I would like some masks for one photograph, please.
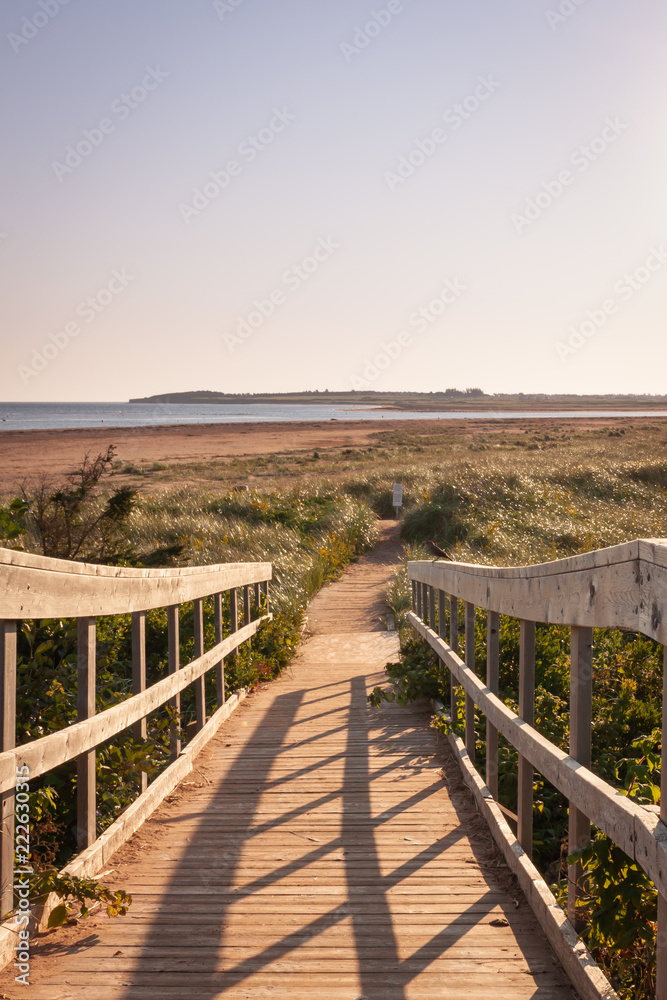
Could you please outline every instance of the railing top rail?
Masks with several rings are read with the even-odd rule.
[[[0,548],[0,618],[15,619],[92,616],[122,614],[183,603],[236,587],[250,585],[270,580],[272,576],[272,563],[234,563],[167,569],[139,569],[79,563]]]
[[[16,766],[27,764],[33,779],[113,738],[134,723],[162,706],[176,694],[181,692],[256,633],[261,624],[272,619],[272,614],[267,614],[247,624],[177,671],[157,681],[143,691],[103,710],[89,718],[48,734],[21,746],[0,753],[0,794],[12,789],[16,783]]]
[[[667,539],[642,539],[542,564],[514,567],[499,567],[440,561],[413,561],[408,564],[408,578],[446,591],[481,608],[520,618],[554,624],[617,628],[637,631],[667,644]]]

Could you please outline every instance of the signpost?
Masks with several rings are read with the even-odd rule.
[[[396,519],[399,519],[400,508],[403,506],[403,484],[394,484],[393,489],[393,503],[396,513]]]

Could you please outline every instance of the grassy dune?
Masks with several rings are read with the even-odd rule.
[[[541,561],[616,543],[637,536],[658,537],[667,533],[667,420],[654,419],[643,421],[521,421],[445,426],[435,431],[412,424],[392,433],[378,432],[375,445],[362,449],[332,449],[306,453],[288,452],[249,459],[216,460],[206,464],[162,464],[160,468],[138,474],[117,469],[118,481],[133,483],[143,494],[170,493],[179,484],[188,485],[191,497],[201,490],[217,495],[242,482],[261,495],[299,491],[351,497],[368,504],[378,516],[392,517],[391,486],[396,481],[405,483],[404,537],[414,543],[433,537],[457,558],[487,563],[517,564]]]

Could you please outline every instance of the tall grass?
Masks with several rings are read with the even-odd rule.
[[[196,565],[234,562],[265,561],[273,563],[271,605],[277,613],[291,615],[304,606],[325,581],[336,576],[353,557],[371,547],[377,536],[375,517],[367,505],[347,496],[324,490],[273,491],[261,494],[254,491],[217,494],[190,488],[146,497],[130,517],[127,535],[137,561],[147,560],[153,552],[175,547],[179,550],[175,558],[179,565]]]

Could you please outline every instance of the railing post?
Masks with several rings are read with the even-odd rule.
[[[167,607],[168,627],[168,670],[170,675],[176,673],[180,667],[179,634],[179,605]],[[168,703],[177,716],[170,724],[170,753],[172,762],[177,759],[181,751],[181,741],[178,735],[180,725],[181,699],[179,691]]]
[[[16,739],[16,681],[17,659],[17,626],[15,621],[0,620],[0,681],[2,685],[2,699],[0,703],[0,735],[2,751],[15,749]],[[14,856],[14,823],[15,793],[13,788],[2,793],[0,804],[1,824],[0,861],[0,919],[13,910]]]
[[[656,952],[656,994],[657,1000],[667,1000],[667,901],[660,891],[658,891],[658,910]],[[663,647],[663,679],[662,702],[663,707],[662,738],[661,791],[664,783],[666,794],[661,796],[660,815],[663,824],[667,824],[667,713],[664,708],[667,704],[667,647]]]
[[[222,594],[219,593],[214,596],[214,616],[215,638],[216,644],[222,643],[223,635]],[[216,665],[216,688],[217,706],[220,707],[226,701],[224,666],[224,658]]]
[[[486,683],[489,690],[492,694],[498,695],[499,691],[499,621],[500,617],[498,612],[488,611],[487,616],[487,664]],[[486,784],[494,799],[498,800],[498,731],[486,718]]]
[[[146,688],[146,658],[145,635],[145,611],[132,613],[132,686],[133,696],[142,693]],[[147,720],[145,718],[135,723],[133,729],[134,740],[145,742],[147,737]],[[148,784],[148,775],[143,770],[140,774],[139,787],[140,794],[147,790]]]
[[[446,641],[446,595],[444,591],[438,588],[437,594],[438,596],[438,636]],[[446,676],[445,671],[445,664],[441,658],[440,663],[441,676],[444,688],[444,681]]]
[[[235,633],[238,629],[238,596],[236,588],[232,588],[229,593],[230,599],[230,633]]]
[[[246,584],[243,588],[244,596],[244,625],[250,624],[251,619],[250,596],[250,586]]]
[[[436,625],[436,613],[435,609],[436,605],[436,588],[431,586],[429,589],[429,625],[431,629],[435,631]]]
[[[194,620],[194,655],[196,659],[204,655],[204,632],[203,609],[203,599],[199,598],[193,602]],[[201,731],[204,727],[206,720],[205,687],[205,675],[201,675],[195,682],[196,732]]]
[[[236,588],[232,588],[229,593],[230,607],[230,634],[235,633],[238,629],[238,593]],[[229,655],[229,657],[233,662],[236,658],[236,652],[232,651]]]
[[[520,625],[519,705],[519,715],[522,720],[532,726],[534,719],[535,687],[535,656],[536,640],[535,623],[531,621],[521,620]],[[533,780],[534,776],[532,764],[519,753],[518,764],[518,803],[517,807],[518,821],[518,841],[528,857],[532,857],[533,837]]]
[[[450,594],[450,639],[449,643],[450,647],[454,653],[458,654],[459,650],[458,625],[458,599],[454,596]],[[451,719],[452,725],[456,725],[458,721],[456,694],[457,685],[455,681],[454,675],[450,670],[450,679]]]
[[[469,602],[465,602],[465,664],[474,674],[475,670],[475,605]],[[469,758],[473,765],[475,761],[475,708],[473,699],[466,693],[465,700],[465,743]]]
[[[570,755],[588,769],[591,765],[592,741],[592,669],[593,629],[576,626],[571,628],[570,733]],[[585,814],[570,804],[569,813],[569,833],[568,840],[570,853],[586,848],[590,840],[590,821]],[[582,876],[582,864],[575,864],[568,867],[568,916],[575,929],[580,930],[581,926],[575,907],[580,891],[579,886]]]
[[[83,721],[94,717],[96,713],[96,620],[90,616],[77,619],[77,721]],[[80,851],[90,846],[96,840],[96,751],[93,749],[77,756],[77,843]]]

